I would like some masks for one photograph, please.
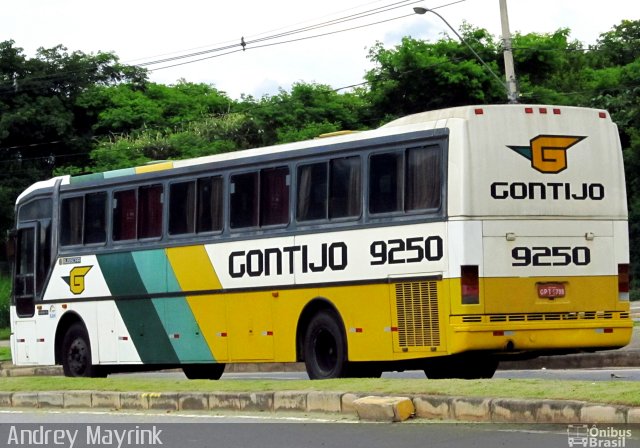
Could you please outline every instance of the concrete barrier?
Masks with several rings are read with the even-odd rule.
[[[396,397],[377,396],[327,391],[289,391],[246,393],[232,392],[202,393],[198,392],[170,393],[83,391],[0,392],[0,407],[29,408],[68,408],[124,410],[144,410],[151,409],[171,411],[192,410],[282,411],[344,413],[359,416],[363,419],[382,421],[402,421],[412,416],[428,419],[517,423],[597,424],[640,424],[640,407],[609,405],[570,400],[548,400],[421,395]]]
[[[363,420],[377,421],[402,422],[415,415],[415,409],[411,398],[405,397],[381,396],[368,396],[354,400],[354,404],[358,417]]]

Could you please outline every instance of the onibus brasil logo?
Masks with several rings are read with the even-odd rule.
[[[542,135],[538,135],[530,140],[529,146],[514,146],[508,145],[508,147],[527,159],[531,161],[531,166],[538,171],[544,173],[559,173],[567,168],[567,150],[587,137],[580,136]]]
[[[633,432],[629,429],[615,427],[599,428],[594,424],[590,426],[586,424],[569,424],[567,428],[568,446],[572,448],[575,447],[584,447],[589,448],[593,447],[604,448],[626,448],[627,439],[631,439]]]

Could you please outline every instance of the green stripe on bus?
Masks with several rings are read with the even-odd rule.
[[[116,298],[115,302],[130,336],[143,363],[178,363],[178,358],[169,339],[158,312],[151,300],[147,298],[133,299],[118,299],[117,296],[146,296],[148,292],[141,277],[131,253],[116,253],[114,254],[98,255],[97,259],[112,296]]]
[[[154,363],[161,364],[165,363],[178,364],[178,358],[170,342],[163,325],[154,305],[150,299],[126,299],[124,300],[116,300],[116,305],[121,315],[138,353],[143,363]]]
[[[139,274],[133,256],[129,251],[124,253],[118,253],[98,255],[97,259],[112,296],[146,295],[148,292]]]
[[[104,175],[101,173],[92,173],[94,174],[90,174],[75,176],[70,177],[70,181],[69,179],[70,184],[75,184],[82,183],[99,181],[104,179]]]
[[[185,297],[151,299],[153,305],[168,336],[174,350],[181,362],[192,361],[213,361],[214,357],[204,338],[191,309],[188,304]],[[172,268],[169,263],[164,250],[133,252],[133,258],[140,276],[148,293],[180,292],[180,287]]]
[[[167,279],[167,267],[168,263],[165,252],[162,248],[157,250],[137,251],[132,254],[132,258],[137,272],[140,278],[143,283],[147,293],[152,294],[180,291],[179,287],[168,288]]]
[[[135,175],[136,173],[134,168],[123,168],[125,169],[121,169],[104,172],[104,178],[106,179],[118,177],[131,175]]]

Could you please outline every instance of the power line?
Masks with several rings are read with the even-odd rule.
[[[284,32],[252,40],[251,43],[255,43],[307,32],[311,30],[332,26],[339,23],[343,23],[376,14],[384,13],[394,9],[415,3],[423,0],[404,0],[400,1],[347,16]],[[239,39],[235,43],[211,49],[141,63],[134,65],[141,68],[147,68],[153,71],[163,69],[169,67],[161,67],[156,69],[150,68],[151,66],[176,60],[187,59],[211,53],[217,53],[228,50],[241,50],[242,46]],[[18,78],[18,83],[27,83],[35,81],[54,81],[57,79],[63,79],[67,76],[85,73],[82,71],[69,71],[67,72],[59,72],[49,75],[33,76],[22,78]],[[0,89],[6,89],[6,91],[1,93],[13,93],[14,89],[13,79],[10,83],[0,83]],[[217,56],[221,56],[234,53],[237,51],[228,51]],[[209,58],[202,58],[188,62],[189,63],[197,62]],[[184,64],[174,64],[177,65],[186,65]]]

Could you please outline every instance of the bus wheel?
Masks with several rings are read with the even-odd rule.
[[[83,324],[77,322],[69,327],[64,337],[62,347],[62,363],[65,376],[70,377],[102,377],[107,376],[96,366],[92,365],[92,360],[91,349],[88,334]]]
[[[323,311],[314,316],[309,325],[306,332],[304,342],[304,356],[307,373],[311,379],[328,379],[348,376],[348,365],[346,353],[346,347],[344,335],[335,313],[327,311]]]
[[[213,364],[193,364],[183,365],[182,369],[185,375],[189,379],[197,379],[218,380],[222,375],[225,369],[225,364],[221,363],[217,363]]]

